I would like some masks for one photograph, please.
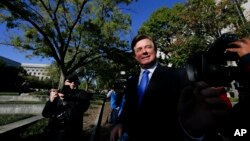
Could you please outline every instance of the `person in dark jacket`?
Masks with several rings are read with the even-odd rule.
[[[250,121],[249,123],[250,116],[249,112],[250,102],[250,44],[250,38],[245,37],[236,40],[236,41],[229,43],[228,48],[226,48],[225,52],[237,53],[238,57],[234,56],[234,61],[236,61],[237,69],[231,76],[234,76],[234,79],[237,83],[237,88],[239,95],[238,102],[234,102],[232,107],[224,105],[227,107],[227,110],[220,108],[214,104],[212,105],[203,105],[209,100],[206,98],[201,100],[201,95],[193,96],[188,94],[182,98],[183,103],[186,101],[186,104],[182,104],[182,108],[181,113],[186,116],[182,116],[182,121],[186,121],[183,129],[189,129],[187,127],[192,127],[191,129],[200,135],[202,141],[213,141],[217,140],[224,141],[250,141]],[[221,95],[218,88],[212,88],[203,82],[200,86],[200,90],[202,87],[206,87],[208,89],[203,94],[213,97],[213,95]],[[193,107],[200,110],[199,111],[190,109],[191,105],[198,105]],[[224,114],[221,118],[217,118],[216,113]],[[210,99],[210,103],[215,103],[216,99]],[[197,119],[192,114],[192,112],[197,114]],[[197,89],[190,88],[191,91],[197,91]],[[194,135],[189,130],[188,133],[191,133],[191,135]],[[218,106],[221,103],[216,102]],[[187,112],[188,113],[193,116],[188,116]],[[211,110],[211,108],[215,108],[215,110]],[[197,124],[194,124],[196,120]],[[216,139],[216,133],[218,135]],[[235,55],[237,54],[230,54]]]
[[[228,48],[227,51],[237,53],[239,57],[238,68],[239,66],[239,76],[237,81],[242,85],[238,88],[239,95],[239,99],[237,103],[235,104],[228,117],[225,124],[224,131],[227,131],[226,132],[225,136],[232,141],[249,141],[250,139],[250,121],[249,123],[250,116],[249,112],[250,102],[250,38],[244,37],[230,44],[235,47],[233,48]]]
[[[77,86],[79,85],[79,81],[77,77],[75,76],[68,76],[65,82],[65,86],[60,90],[58,90],[58,94],[54,89],[51,90],[49,99],[46,103],[44,108],[42,112],[42,114],[45,118],[49,118],[48,126],[45,128],[44,135],[46,141],[74,141],[81,140],[83,128],[83,115],[85,111],[87,111],[90,105],[90,99],[89,95],[86,91],[78,89]]]

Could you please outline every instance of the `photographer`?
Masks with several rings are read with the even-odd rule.
[[[249,113],[250,101],[250,39],[248,38],[243,38],[231,43],[230,45],[235,46],[234,48],[228,48],[227,51],[237,53],[240,58],[238,63],[239,73],[238,82],[242,85],[238,88],[239,94],[239,99],[238,103],[234,106],[228,118],[229,122],[230,125],[225,126],[227,130],[226,130],[227,135],[231,140],[236,141],[249,141],[250,139],[250,123],[249,121],[250,117]]]
[[[66,78],[65,85],[61,90],[58,90],[58,94],[55,89],[51,89],[49,100],[46,103],[44,108],[42,112],[42,114],[45,118],[49,118],[49,122],[47,127],[45,128],[44,135],[44,140],[49,141],[73,141],[82,140],[81,135],[82,137],[83,125],[83,115],[85,111],[89,108],[90,102],[90,97],[88,93],[84,91],[77,88],[78,84],[79,86],[79,81],[76,75],[71,75]]]
[[[248,86],[250,86],[249,82],[250,78],[250,38],[243,38],[231,43],[232,46],[237,46],[234,48],[228,48],[227,50],[228,52],[232,52],[237,53],[240,58],[238,63],[240,75],[239,73],[239,80],[238,80],[244,87],[246,89],[249,91],[250,87]]]
[[[250,66],[250,39],[246,38],[230,40],[226,41],[225,39],[230,36],[224,35],[217,40],[221,40],[206,54],[203,54],[199,59],[195,58],[195,61],[191,61],[191,67],[186,67],[191,70],[189,78],[191,80],[195,80],[192,86],[185,88],[182,93],[179,103],[178,110],[180,117],[180,122],[184,131],[185,131],[186,135],[195,140],[204,141],[249,141],[250,122],[249,121],[250,117],[248,113],[248,109],[250,106]],[[239,93],[239,102],[233,106],[226,96],[225,86],[232,78],[239,83],[238,91]],[[237,67],[223,66],[228,58],[237,62]],[[194,93],[191,96],[190,93]],[[194,62],[198,60],[199,62]]]

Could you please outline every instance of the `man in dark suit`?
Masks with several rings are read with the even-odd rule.
[[[182,89],[189,85],[187,78],[185,69],[176,69],[163,66],[157,62],[157,48],[152,38],[144,35],[138,35],[132,40],[131,46],[134,56],[140,67],[140,72],[134,76],[128,79],[125,92],[126,101],[123,111],[118,119],[117,123],[112,130],[110,136],[110,141],[115,141],[120,138],[121,138],[124,131],[128,133],[130,141],[147,140],[159,141],[160,140],[169,140],[182,141],[186,139],[199,141],[198,140],[204,139],[204,130],[198,130],[206,128],[206,130],[213,128],[207,128],[211,122],[206,122],[202,124],[203,120],[200,120],[200,117],[204,117],[201,112],[199,112],[187,111],[186,105],[192,106],[186,101],[181,100],[181,105],[179,99],[183,92],[184,94],[183,99],[188,93],[191,97],[193,95],[191,90],[182,91],[184,90]],[[198,84],[198,92],[202,89],[211,91],[211,88],[208,88],[201,84]],[[199,110],[199,105],[193,108]],[[205,116],[209,116],[209,112],[206,112]],[[184,111],[184,113],[178,113]],[[144,87],[146,87],[144,91]]]

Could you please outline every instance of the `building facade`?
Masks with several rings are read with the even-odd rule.
[[[242,10],[244,11],[236,11],[239,15],[239,16],[244,16],[244,17],[248,22],[250,19],[250,0],[247,0],[246,3],[245,3],[242,5],[240,6],[244,9]],[[237,3],[238,4],[240,4],[240,0],[232,0],[232,1],[235,5],[237,7]],[[218,3],[222,0],[215,0],[216,2],[217,3]],[[241,14],[241,12],[244,14],[242,15]],[[237,8],[235,8],[237,9],[239,8]],[[239,6],[241,5],[238,5]]]
[[[26,73],[32,76],[38,77],[41,80],[48,79],[51,77],[48,74],[48,70],[46,69],[50,66],[47,64],[36,64],[26,63],[22,63],[21,66],[28,72]]]
[[[242,5],[244,9],[243,13],[247,21],[249,21],[250,19],[250,0],[249,0],[244,4]]]

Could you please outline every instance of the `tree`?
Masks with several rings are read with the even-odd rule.
[[[51,87],[53,88],[57,88],[59,83],[60,74],[60,70],[58,66],[57,67],[57,63],[53,62],[52,63],[47,69],[48,73],[48,76],[50,76],[50,79],[48,80],[52,81],[49,83],[51,83]]]
[[[163,52],[169,56],[169,59],[165,60],[165,63],[171,63],[176,66],[180,66],[185,63],[188,58],[194,54],[200,51],[204,51],[208,49],[210,44],[212,44],[215,39],[221,36],[223,29],[230,28],[231,31],[239,30],[240,20],[234,3],[230,0],[223,0],[217,3],[215,0],[187,0],[186,4],[179,4],[175,5],[172,9],[166,8],[159,9],[154,12],[148,21],[144,23],[140,30],[141,33],[146,33],[151,34],[157,39],[157,43],[162,52]]]
[[[132,56],[131,52],[126,51],[117,49],[114,49],[108,53],[107,57],[98,59],[93,62],[94,63],[89,64],[83,68],[81,68],[77,73],[79,77],[83,80],[85,80],[85,89],[88,90],[89,86],[93,85],[94,82],[95,87],[99,89],[106,89],[111,87],[116,80],[122,78],[120,77],[128,78],[130,74],[134,74],[136,70],[135,66],[137,64]],[[126,73],[126,74],[122,76],[121,71],[127,72]]]
[[[174,9],[170,9],[166,7],[161,7],[163,8],[158,9],[154,12],[153,13],[147,21],[143,24],[139,30],[139,33],[144,33],[149,35],[153,37],[160,48],[163,47],[165,47],[171,44],[171,38],[181,32],[181,29],[183,25],[181,19],[180,14],[183,9],[184,9],[184,5],[182,4],[177,4],[172,8]]]
[[[128,4],[134,0],[78,0],[51,0],[47,1],[39,0],[28,0],[10,1],[0,0],[1,15],[0,18],[1,23],[6,24],[8,29],[16,29],[20,31],[9,38],[12,40],[1,44],[10,45],[22,50],[28,50],[32,51],[33,55],[39,55],[45,57],[52,57],[56,62],[60,71],[60,75],[59,88],[62,87],[65,77],[65,76],[70,74],[99,58],[104,56],[113,48],[121,47],[122,48],[126,47],[127,42],[123,39],[120,38],[120,35],[126,34],[130,27],[130,18],[128,14],[123,14],[121,10],[118,6],[124,3]]]

